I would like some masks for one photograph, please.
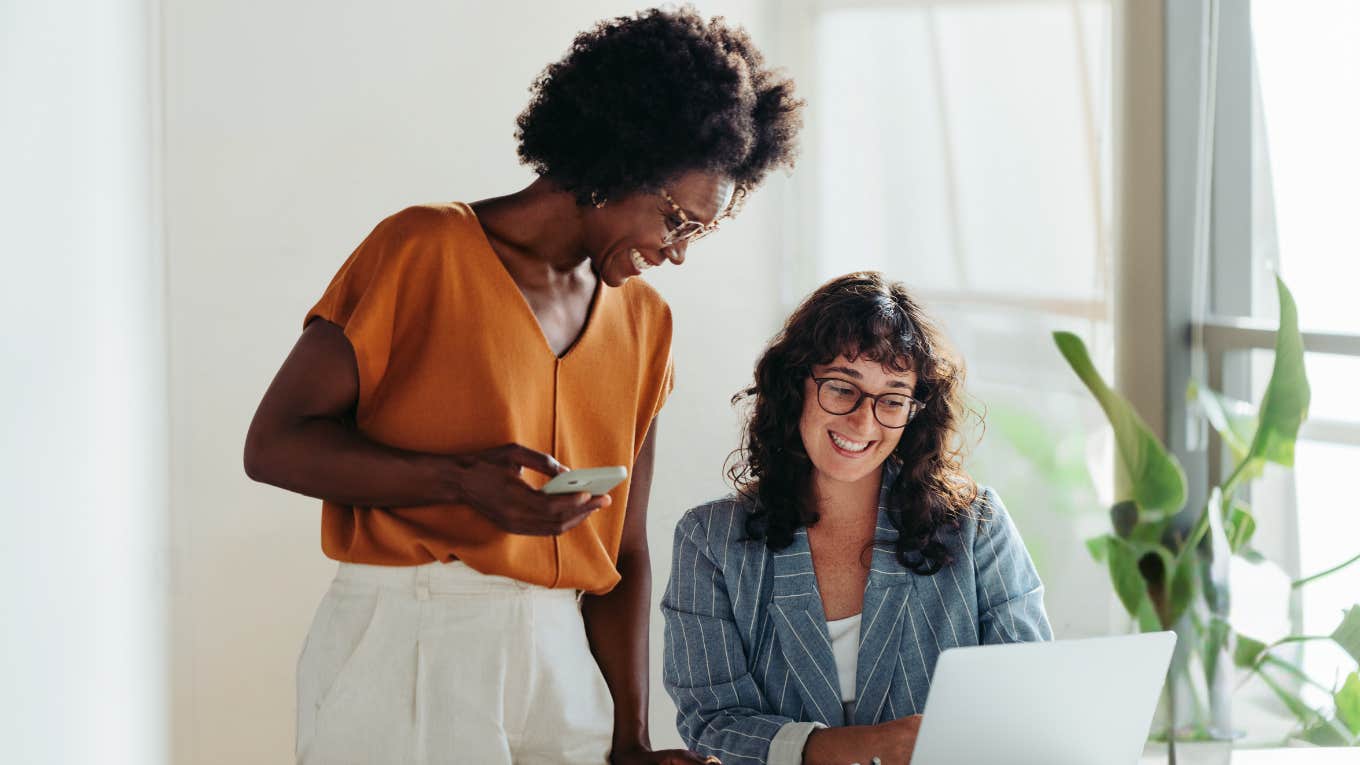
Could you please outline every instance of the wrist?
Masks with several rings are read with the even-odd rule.
[[[430,455],[421,459],[421,467],[426,475],[431,495],[434,500],[433,504],[452,505],[465,504],[466,496],[464,489],[465,468],[456,458],[440,455]]]
[[[617,754],[626,754],[650,752],[652,748],[646,727],[640,730],[636,729],[621,730],[616,724],[616,727],[611,746],[611,752]]]

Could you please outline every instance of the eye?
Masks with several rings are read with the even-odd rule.
[[[845,383],[831,382],[827,384],[828,389],[836,396],[846,398],[854,398],[857,394],[857,390]]]
[[[906,406],[906,402],[904,400],[894,399],[881,399],[881,404],[891,411],[897,411],[902,409]]]

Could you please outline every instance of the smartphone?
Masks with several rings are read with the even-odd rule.
[[[588,492],[593,496],[604,495],[621,483],[627,476],[627,469],[622,466],[604,467],[570,470],[551,479],[542,489],[547,494],[562,494]]]

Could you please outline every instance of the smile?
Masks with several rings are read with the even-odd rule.
[[[639,251],[635,249],[630,251],[630,258],[633,265],[639,273],[655,266],[645,259]]]
[[[839,450],[853,454],[861,453],[868,449],[874,442],[873,441],[861,442],[850,440],[832,431],[827,431],[832,442]]]

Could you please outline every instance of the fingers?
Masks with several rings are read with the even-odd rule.
[[[512,533],[539,536],[555,536],[566,532],[583,522],[589,515],[597,510],[612,504],[612,499],[607,495],[593,497],[585,492],[566,495],[546,495],[532,489],[520,482],[515,481],[505,488],[504,503],[499,505],[497,514],[492,520],[499,527]]]
[[[691,751],[675,749],[655,752],[655,761],[659,765],[722,765],[721,760],[715,756],[706,757]]]
[[[551,477],[566,471],[565,467],[552,456],[517,444],[509,444],[498,449],[499,455],[509,463],[520,467],[527,468]]]

